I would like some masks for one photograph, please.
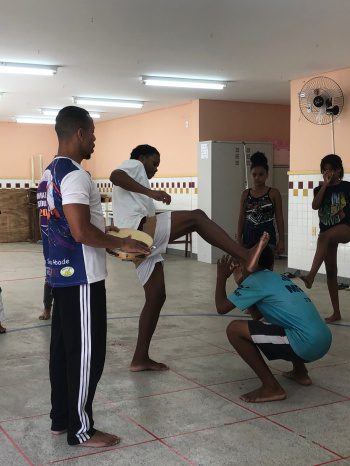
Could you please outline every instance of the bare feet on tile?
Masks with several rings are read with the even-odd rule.
[[[334,313],[330,316],[325,318],[325,321],[328,323],[337,322],[335,321],[340,321],[341,319],[341,314],[339,313]]]
[[[298,372],[294,370],[291,371],[283,372],[282,375],[287,378],[292,380],[303,386],[307,386],[312,384],[312,381],[307,372],[305,373]]]
[[[111,447],[116,445],[120,443],[121,439],[118,436],[111,434],[99,431],[96,431],[94,435],[88,440],[81,444],[79,444],[76,446],[95,448]]]
[[[133,372],[146,371],[164,371],[169,370],[169,368],[166,364],[157,362],[153,360],[149,359],[148,360],[140,362],[134,361],[130,364],[129,370]]]
[[[304,276],[301,275],[299,278],[303,281],[307,289],[311,289],[313,285],[313,281],[308,275]]]
[[[255,403],[267,402],[284,400],[287,396],[285,392],[282,387],[278,383],[272,387],[268,386],[264,386],[264,385],[257,389],[241,396],[240,399],[246,402]]]

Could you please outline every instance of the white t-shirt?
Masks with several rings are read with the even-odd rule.
[[[97,282],[105,279],[107,275],[106,266],[106,254],[105,249],[92,247],[76,242],[72,236],[63,211],[63,205],[72,204],[80,204],[89,205],[90,213],[90,222],[103,232],[105,227],[100,197],[97,187],[87,172],[77,163],[69,158],[57,156],[44,172],[43,177],[38,187],[38,203],[46,263],[47,279],[52,287],[64,287]]]
[[[114,224],[120,228],[130,228],[137,229],[143,217],[150,217],[155,215],[155,207],[152,199],[145,195],[125,190],[118,186],[113,186],[112,197],[113,214]],[[123,171],[134,180],[145,187],[150,188],[150,184],[143,164],[138,160],[134,159],[130,159],[123,162],[117,169]]]

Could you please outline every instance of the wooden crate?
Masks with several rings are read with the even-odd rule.
[[[29,199],[28,197],[29,189],[0,189],[0,242],[15,242],[28,241],[31,236],[30,222]]]

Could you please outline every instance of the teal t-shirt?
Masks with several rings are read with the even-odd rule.
[[[305,360],[310,362],[318,359],[328,352],[333,337],[328,327],[319,314],[316,308],[307,295],[287,277],[268,270],[262,270],[249,275],[242,283],[228,298],[239,309],[243,310],[255,304],[268,322],[284,328],[291,346],[295,353]]]

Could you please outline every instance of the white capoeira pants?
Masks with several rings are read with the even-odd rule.
[[[152,253],[139,263],[136,264],[136,269],[139,280],[143,286],[147,283],[154,269],[156,263],[165,260],[162,256],[166,251],[169,242],[171,226],[171,210],[157,215],[146,220],[143,230],[144,231],[153,237],[153,245],[156,249],[152,249]],[[155,218],[155,228],[151,226]]]

